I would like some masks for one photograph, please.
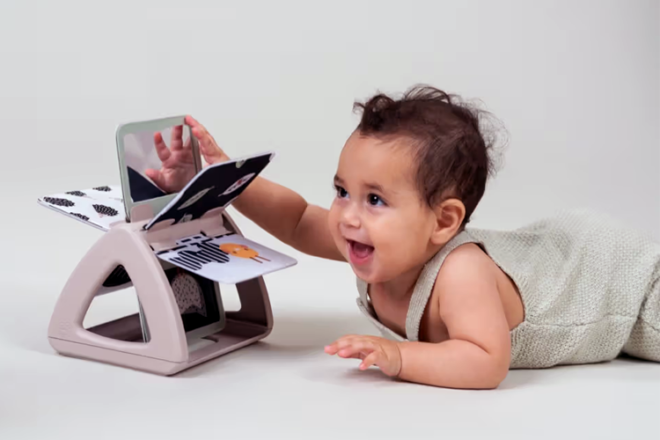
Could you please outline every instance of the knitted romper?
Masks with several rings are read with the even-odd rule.
[[[368,299],[368,286],[362,279],[357,279],[359,308],[387,339],[417,341],[421,319],[439,271],[447,255],[462,244],[477,243],[519,288],[525,312],[524,321],[510,332],[512,347],[511,368],[544,368],[560,365],[593,363],[612,360],[622,353],[638,358],[660,362],[660,244],[602,215],[585,210],[565,212],[512,231],[498,231],[467,228],[456,236],[426,264],[414,288],[406,319],[406,339],[380,323]]]

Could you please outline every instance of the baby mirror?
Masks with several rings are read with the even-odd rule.
[[[185,123],[185,116],[172,117],[131,123],[118,126],[116,134],[116,140],[122,190],[127,222],[131,222],[131,212],[134,207],[145,204],[150,205],[153,213],[157,213],[170,202],[201,169],[202,165],[197,140],[192,134],[190,126]]]

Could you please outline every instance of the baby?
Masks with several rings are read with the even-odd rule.
[[[362,109],[361,121],[342,149],[334,179],[336,196],[329,210],[307,203],[299,194],[259,176],[234,203],[237,210],[281,241],[308,255],[348,262],[357,276],[358,306],[384,336],[346,335],[324,348],[328,354],[360,359],[360,369],[377,366],[384,374],[407,381],[445,387],[469,389],[496,389],[512,368],[545,368],[557,365],[593,363],[611,360],[623,353],[660,363],[660,245],[608,218],[586,211],[567,212],[512,231],[491,231],[466,227],[484,192],[493,164],[478,112],[434,87],[413,87],[398,100],[379,93],[357,108]],[[215,163],[230,159],[201,124],[187,116],[206,162]]]

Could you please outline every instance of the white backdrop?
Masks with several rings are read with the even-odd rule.
[[[100,233],[36,205],[39,195],[119,182],[113,131],[119,123],[190,113],[205,125],[231,156],[273,149],[279,154],[264,175],[299,192],[311,202],[329,206],[332,196],[332,178],[342,145],[358,121],[351,104],[378,91],[400,92],[416,83],[427,83],[470,99],[478,99],[501,120],[509,134],[504,166],[491,185],[473,220],[476,227],[513,228],[562,208],[587,206],[605,211],[660,238],[660,8],[654,0],[348,1],[116,1],[111,2],[2,0],[0,6],[0,128],[3,138],[0,182],[5,189],[0,236],[5,250],[0,255],[6,289],[0,297],[0,374],[0,402],[15,421],[30,415],[26,391],[10,384],[27,373],[36,391],[54,386],[39,365],[63,372],[75,371],[89,387],[117,369],[93,369],[87,364],[54,357],[44,334],[56,296],[76,263]],[[300,259],[300,265],[267,278],[277,322],[272,340],[285,344],[309,344],[314,357],[326,342],[348,330],[368,331],[356,315],[354,282],[348,266],[308,258],[275,241],[233,211],[247,236]],[[63,385],[42,405],[56,404],[69,388]],[[320,356],[319,365],[348,366]],[[642,410],[657,415],[658,401]],[[554,400],[566,403],[559,387]],[[314,317],[296,328],[302,316]],[[273,362],[273,357],[263,356],[258,362]],[[126,379],[139,388],[141,379]]]

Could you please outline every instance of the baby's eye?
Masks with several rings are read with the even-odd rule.
[[[337,196],[341,198],[343,198],[347,196],[347,193],[345,189],[339,186],[335,186],[335,188],[337,192]]]
[[[384,201],[378,196],[374,194],[371,194],[368,196],[369,202],[372,205],[377,205],[380,203],[384,205]]]

